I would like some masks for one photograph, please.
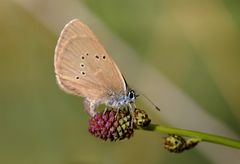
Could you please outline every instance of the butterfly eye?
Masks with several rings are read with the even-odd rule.
[[[129,91],[128,97],[131,99],[135,99],[135,93],[132,89],[131,91]]]

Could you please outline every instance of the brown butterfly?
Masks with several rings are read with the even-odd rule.
[[[133,112],[135,108],[135,100],[137,96],[133,90],[129,88],[117,65],[112,58],[107,52],[87,25],[76,19],[74,19],[67,24],[62,31],[56,46],[54,64],[57,81],[60,87],[65,91],[72,94],[84,97],[84,109],[93,117],[96,113],[96,109],[100,104],[104,104],[108,107],[116,109],[123,107],[129,107]]]

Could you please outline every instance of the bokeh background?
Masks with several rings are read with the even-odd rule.
[[[58,88],[55,80],[53,62],[54,50],[57,39],[63,26],[74,18],[78,18],[90,26],[116,61],[129,84],[139,92],[146,95],[157,105],[161,108],[161,113],[154,110],[152,106],[141,98],[137,102],[139,107],[146,110],[154,123],[177,127],[214,133],[238,139],[240,138],[240,8],[240,2],[236,0],[185,0],[181,1],[167,0],[124,0],[120,1],[110,0],[40,0],[0,0],[0,122],[0,164],[78,164],[87,163],[106,164],[110,163],[123,164],[133,163],[165,164],[186,163],[223,164],[227,163],[236,164],[240,162],[240,150],[202,142],[196,149],[178,155],[169,153],[162,148],[162,135],[149,132],[137,131],[132,139],[110,143],[95,138],[88,133],[88,115],[83,111],[81,98],[66,94]]]

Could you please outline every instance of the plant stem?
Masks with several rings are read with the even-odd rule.
[[[195,131],[182,129],[169,127],[166,127],[154,124],[150,124],[150,125],[144,128],[138,128],[142,130],[154,131],[162,133],[173,134],[190,137],[197,138],[203,141],[219,144],[235,148],[240,149],[240,140],[236,140],[229,138],[221,136],[211,134]]]

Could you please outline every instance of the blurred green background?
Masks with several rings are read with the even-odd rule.
[[[239,139],[240,133],[240,72],[240,2],[236,0],[211,1],[199,0],[187,0],[181,1],[167,0],[124,0],[120,1],[110,0],[82,0],[77,1],[49,0],[0,0],[0,133],[0,163],[9,164],[69,164],[92,163],[114,163],[118,164],[133,163],[167,164],[184,163],[238,163],[240,159],[240,151],[238,150],[210,144],[202,144],[196,149],[177,155],[165,151],[162,146],[162,135],[147,132],[137,131],[132,139],[113,143],[102,141],[88,134],[88,116],[82,109],[82,99],[77,97],[68,95],[59,89],[55,80],[53,61],[54,50],[59,33],[65,24],[75,17],[87,23],[100,38],[115,59],[131,86],[146,92],[160,107],[162,111],[158,114],[140,100],[139,104],[140,108],[146,108],[154,122],[212,132],[216,131],[220,134]],[[145,76],[145,69],[149,69],[149,76]],[[165,80],[159,81],[157,77],[164,77]],[[191,106],[196,106],[196,108],[187,109]],[[177,109],[172,108],[173,103]]]

